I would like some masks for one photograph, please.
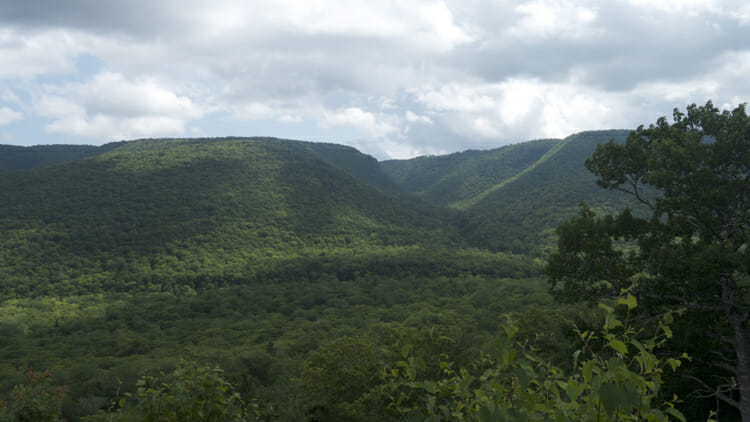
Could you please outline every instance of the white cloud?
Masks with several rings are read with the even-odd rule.
[[[0,94],[0,100],[7,103],[11,103],[19,105],[23,104],[20,98],[14,92],[9,89],[5,88]]]
[[[428,116],[424,115],[419,115],[409,110],[407,110],[405,114],[405,118],[407,122],[414,123],[420,123],[428,125],[432,125],[434,123],[432,119]]]
[[[442,121],[447,122],[451,130],[461,136],[471,138],[506,140],[525,140],[543,137],[564,137],[578,131],[605,128],[611,124],[615,127],[623,122],[613,112],[621,100],[619,96],[602,93],[587,87],[570,83],[551,83],[535,79],[513,78],[501,83],[491,84],[473,83],[449,85],[438,90],[419,93],[417,97],[424,107],[439,113]]]
[[[382,138],[390,135],[397,131],[397,127],[391,122],[386,121],[386,116],[381,115],[377,116],[374,114],[356,107],[351,107],[331,112],[325,112],[320,123],[321,127],[340,127],[351,128],[375,138]]]
[[[257,103],[247,103],[236,106],[233,110],[233,118],[241,120],[262,120],[269,119],[275,116],[277,112],[267,104],[255,102]]]
[[[57,30],[39,32],[27,31],[21,32],[0,26],[0,79],[13,77],[29,79],[42,74],[71,72],[75,70],[74,57],[80,52],[81,48],[77,43],[75,37],[69,31]]]
[[[487,92],[482,89],[476,89],[473,85],[465,83],[453,83],[442,86],[438,90],[431,87],[418,89],[414,90],[418,101],[430,109],[441,111],[466,112],[478,112],[493,108],[495,104],[493,98]]]
[[[516,6],[516,11],[521,17],[515,25],[508,29],[507,34],[523,39],[532,38],[540,38],[561,37],[578,39],[591,36],[600,31],[593,27],[597,19],[596,9],[579,5],[572,1],[566,0],[534,0]]]
[[[155,115],[178,117],[188,119],[201,117],[202,113],[192,102],[188,97],[178,95],[161,85],[151,78],[138,78],[134,80],[129,80],[119,73],[105,72],[96,75],[91,81],[73,88],[75,95],[89,110],[99,114],[128,117],[134,116]]]
[[[0,126],[5,125],[14,121],[22,119],[23,115],[21,113],[11,109],[7,107],[0,107]]]
[[[750,7],[745,0],[627,0],[631,5],[647,10],[652,13],[656,11],[663,14],[680,15],[693,18],[697,18],[708,15],[731,19],[742,24],[746,24],[750,23]]]
[[[131,139],[145,137],[174,136],[185,132],[185,121],[180,119],[161,116],[149,116],[117,118],[111,116],[97,115],[90,118],[77,116],[71,116],[58,119],[45,126],[46,132],[78,136],[103,140],[114,140]]]
[[[232,118],[241,121],[270,120],[274,120],[283,123],[298,123],[304,120],[299,113],[301,110],[282,105],[275,105],[257,102],[250,102],[231,106]]]
[[[463,28],[456,24],[451,11],[444,1],[424,1],[402,2],[398,1],[376,2],[364,0],[354,0],[346,2],[330,1],[316,2],[282,1],[274,0],[275,7],[268,8],[274,10],[273,19],[285,22],[289,25],[288,29],[301,31],[311,34],[326,34],[350,37],[355,36],[396,39],[405,44],[416,44],[421,47],[441,51],[449,51],[458,45],[472,41],[472,36]]]
[[[42,117],[42,124],[5,126],[16,138],[55,142],[57,134],[67,134],[66,141],[119,138],[197,134],[212,136],[260,133],[354,144],[366,151],[397,156],[495,146],[538,137],[561,137],[582,129],[633,127],[691,103],[735,104],[750,99],[750,49],[746,43],[750,8],[741,0],[617,0],[609,3],[592,0],[494,0],[334,1],[260,0],[249,2],[188,0],[180,4],[163,0],[116,0],[88,3],[68,13],[51,0],[35,0],[0,10],[0,105],[26,117]],[[148,3],[149,14],[139,11]]]
[[[131,80],[118,73],[104,72],[96,75],[86,83],[70,84],[62,86],[46,86],[43,94],[38,97],[35,103],[35,110],[41,116],[51,118],[52,122],[44,127],[47,132],[102,139],[180,135],[185,131],[186,121],[202,117],[203,113],[188,97],[179,95],[162,86],[152,78],[139,78]]]

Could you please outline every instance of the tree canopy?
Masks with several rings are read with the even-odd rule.
[[[551,256],[546,271],[553,286],[561,296],[569,299],[605,296],[629,287],[647,305],[646,309],[653,313],[669,308],[686,310],[690,322],[687,334],[700,335],[706,348],[695,359],[705,368],[713,368],[709,376],[693,376],[702,396],[713,396],[738,409],[744,421],[750,421],[750,336],[747,325],[750,314],[750,258],[748,248],[750,232],[750,120],[743,104],[730,111],[721,111],[709,101],[705,106],[689,105],[685,114],[675,108],[672,123],[663,117],[647,127],[642,126],[630,133],[624,144],[613,141],[598,146],[595,152],[586,162],[586,167],[596,175],[599,187],[628,194],[647,207],[648,212],[640,213],[625,209],[615,215],[599,217],[583,203],[579,216],[558,227],[558,251]]]

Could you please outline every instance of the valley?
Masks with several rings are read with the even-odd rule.
[[[340,352],[353,344],[375,344],[378,371],[392,366],[406,348],[439,377],[441,361],[447,357],[461,368],[495,347],[503,314],[512,313],[521,321],[520,337],[557,365],[566,368],[577,345],[572,326],[593,327],[601,320],[594,304],[558,304],[550,294],[542,268],[556,241],[555,227],[577,213],[580,200],[603,212],[638,205],[598,187],[583,163],[600,142],[624,140],[628,131],[581,132],[568,138],[532,141],[490,150],[380,162],[347,146],[266,138],[160,139],[130,141],[96,147],[71,146],[14,148],[0,166],[0,394],[23,382],[26,369],[51,371],[56,385],[65,385],[68,393],[62,407],[67,420],[102,420],[128,394],[134,394],[140,376],[172,371],[184,357],[219,367],[243,398],[252,398],[259,420],[366,420],[363,397],[379,385],[377,373],[352,381],[352,398],[333,397],[309,370],[310,362],[322,359],[360,359]],[[324,379],[332,383],[349,375],[332,373]]]

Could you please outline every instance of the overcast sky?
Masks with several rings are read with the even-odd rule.
[[[637,127],[692,103],[703,104],[710,99],[721,108],[731,108],[750,99],[750,5],[745,1],[667,0],[568,1],[564,0],[507,1],[503,0],[318,1],[272,0],[225,1],[91,0],[0,0],[0,143],[20,145],[63,143],[94,144],[146,137],[269,136],[349,144],[380,159],[488,148],[539,138],[564,137],[582,130]]]

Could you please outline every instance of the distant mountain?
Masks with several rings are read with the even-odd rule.
[[[600,188],[595,183],[595,176],[584,167],[585,160],[594,152],[596,145],[612,139],[623,143],[629,131],[607,131],[583,132],[564,139],[551,155],[545,157],[516,179],[489,193],[470,206],[462,217],[461,229],[478,245],[495,250],[511,250],[519,252],[541,252],[555,244],[554,229],[563,221],[576,214],[582,200],[591,206],[603,211],[611,211],[628,206],[637,208],[638,204],[625,195]]]
[[[461,234],[477,247],[521,253],[545,254],[554,243],[554,228],[577,212],[580,201],[585,201],[593,207],[609,211],[627,206],[638,207],[628,197],[601,189],[595,183],[595,178],[584,166],[585,159],[592,154],[598,144],[613,139],[622,143],[630,131],[624,130],[582,132],[560,140],[543,140],[522,143],[489,151],[474,151],[435,157],[422,157],[411,160],[382,162],[382,167],[402,188],[436,204],[446,204],[461,211],[457,216],[457,225]]]
[[[498,251],[544,256],[554,244],[554,227],[576,213],[581,199],[602,211],[636,205],[625,196],[600,189],[583,164],[598,144],[613,138],[622,142],[629,131],[582,132],[562,140],[538,140],[486,151],[470,151],[443,156],[381,162],[348,146],[265,138],[167,139],[123,142],[97,147],[36,147],[26,150],[14,149],[16,170],[0,174],[0,293],[11,296],[141,289],[168,289],[176,285],[205,286],[287,279],[356,278],[375,270],[379,276],[453,274],[468,271],[474,274],[503,271],[495,262]]]
[[[549,139],[521,143],[487,151],[477,151],[473,150],[441,156],[420,157],[408,160],[392,160],[381,162],[382,169],[404,190],[416,194],[433,203],[456,206],[515,176],[522,171],[532,165],[560,141]]]
[[[101,146],[81,145],[43,145],[23,147],[24,146],[0,145],[0,173],[8,171],[26,169],[38,167],[77,160],[102,154],[116,148],[123,143],[120,142],[116,143],[112,143]]]
[[[232,139],[202,140],[144,140],[125,143],[107,153],[63,164],[0,174],[0,262],[0,290],[24,295],[45,290],[78,292],[121,289],[123,279],[134,285],[153,283],[223,283],[233,279],[253,279],[255,274],[269,274],[280,261],[321,254],[353,255],[400,247],[457,247],[463,243],[441,209],[418,200],[406,199],[386,193],[379,187],[393,187],[373,159],[348,147],[271,139]]]

